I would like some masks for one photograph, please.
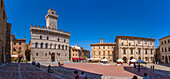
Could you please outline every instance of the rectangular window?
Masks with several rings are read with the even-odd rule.
[[[110,53],[110,51],[108,51],[108,56]]]
[[[105,49],[105,47],[102,48]]]
[[[21,42],[19,42],[19,45],[21,45]]]
[[[133,54],[133,50],[131,50],[131,54]]]
[[[166,45],[166,40],[164,42]]]
[[[105,55],[105,51],[103,51],[103,55]]]
[[[151,56],[153,54],[151,49]]]
[[[140,50],[138,50],[139,55],[140,54]]]
[[[162,56],[163,61],[164,60],[164,56]]]
[[[147,50],[145,50],[145,54],[147,54]]]
[[[124,54],[126,54],[126,50],[124,50]]]

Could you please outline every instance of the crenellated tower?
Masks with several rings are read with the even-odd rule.
[[[45,17],[46,21],[46,27],[48,28],[57,29],[57,23],[58,15],[56,15],[56,10],[50,9],[49,8],[48,13]]]

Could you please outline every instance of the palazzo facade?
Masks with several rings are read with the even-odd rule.
[[[56,10],[49,9],[48,12],[49,13],[45,16],[46,20],[46,27],[35,26],[31,25],[30,31],[31,35],[31,61],[42,62],[52,62],[65,61],[69,61],[69,40],[71,36],[71,33],[57,29],[57,23],[58,15],[56,15]]]

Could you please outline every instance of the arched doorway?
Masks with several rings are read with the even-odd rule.
[[[165,63],[168,63],[168,58],[169,57],[165,56]]]
[[[125,57],[123,57],[124,62],[127,63],[127,58]]]
[[[134,59],[132,58],[134,57],[130,57],[130,60]]]
[[[51,56],[51,61],[54,62],[55,60],[55,53],[52,53]]]
[[[31,54],[31,51],[30,50],[26,50],[25,55],[27,60],[30,61],[30,60],[31,56],[30,58]]]

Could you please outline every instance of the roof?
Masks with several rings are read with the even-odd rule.
[[[26,39],[16,39],[13,41],[26,41]]]
[[[113,46],[117,44],[114,43],[98,43],[94,44],[90,44],[90,46]]]
[[[127,36],[117,36],[115,40],[116,43],[119,37],[120,38],[130,38],[137,39],[141,39],[148,40],[155,41],[155,39],[147,38],[139,37]]]
[[[170,35],[167,36],[160,39],[158,40],[162,40],[167,38],[170,37]]]

